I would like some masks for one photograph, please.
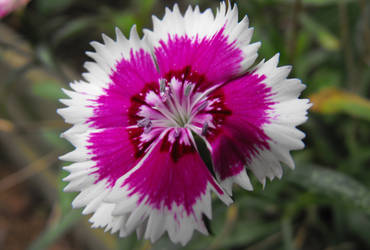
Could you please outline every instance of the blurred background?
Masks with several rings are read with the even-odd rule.
[[[370,1],[362,0],[237,0],[241,18],[248,13],[251,25],[255,27],[254,41],[262,41],[259,59],[272,57],[277,52],[281,53],[280,65],[289,64],[294,66],[291,76],[300,78],[308,85],[303,95],[310,98],[314,105],[310,111],[309,120],[300,128],[308,135],[305,139],[306,149],[295,153],[296,170],[292,171],[286,168],[282,180],[269,181],[264,189],[252,176],[255,188],[254,193],[235,188],[235,203],[228,208],[215,198],[213,205],[213,218],[211,225],[214,235],[207,238],[197,233],[184,249],[240,249],[335,250],[370,249],[370,44]],[[136,234],[122,240],[99,229],[92,229],[87,221],[89,216],[81,216],[81,210],[71,210],[70,204],[75,194],[61,192],[65,184],[60,180],[67,174],[60,169],[64,165],[56,157],[72,149],[72,145],[59,138],[59,134],[69,127],[54,111],[62,106],[57,100],[65,96],[59,88],[66,87],[69,81],[80,78],[83,62],[88,59],[84,52],[93,49],[88,45],[91,40],[102,41],[101,36],[103,32],[113,38],[116,25],[127,34],[133,24],[138,24],[138,30],[151,27],[151,14],[163,16],[165,6],[173,7],[174,1],[146,0],[127,1],[121,0],[43,0],[19,1],[11,7],[14,11],[7,14],[2,0],[0,7],[0,115],[0,249],[94,249],[182,249],[179,245],[172,244],[166,236],[154,244],[136,238]],[[202,0],[186,0],[179,3],[183,13],[188,4],[199,4],[202,10],[209,8],[216,9],[220,1]]]

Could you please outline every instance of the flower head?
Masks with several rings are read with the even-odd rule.
[[[93,213],[90,220],[94,227],[103,227],[124,237],[135,230],[140,235],[155,242],[166,230],[173,242],[188,243],[195,229],[204,234],[208,233],[203,219],[204,215],[211,219],[211,190],[226,204],[231,204],[231,186],[235,183],[248,190],[253,190],[246,171],[253,172],[261,183],[265,184],[266,177],[270,179],[283,176],[280,161],[293,168],[294,164],[289,151],[304,148],[302,141],[304,134],[295,127],[305,121],[307,110],[310,105],[308,99],[297,99],[305,86],[297,79],[286,79],[292,67],[277,67],[279,55],[250,69],[256,58],[260,43],[250,43],[253,28],[249,28],[247,16],[239,22],[237,6],[228,9],[223,1],[215,16],[210,9],[200,12],[198,7],[189,7],[183,16],[175,4],[173,10],[167,9],[162,21],[153,16],[153,31],[144,30],[144,37],[140,39],[134,26],[127,40],[117,28],[115,41],[103,35],[104,43],[91,42],[96,51],[87,53],[94,61],[85,63],[84,80],[71,83],[73,91],[63,90],[71,99],[61,100],[67,107],[57,111],[66,122],[74,125],[62,135],[77,148],[60,158],[75,163],[64,168],[72,173],[64,180],[69,181],[66,191],[80,191],[73,203],[73,207],[84,207],[83,214]],[[204,140],[210,152],[215,176],[207,167],[198,152],[194,137],[195,133]]]

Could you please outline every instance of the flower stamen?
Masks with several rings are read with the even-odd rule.
[[[185,95],[187,98],[189,96],[192,89],[192,85],[191,84],[187,84],[185,88],[184,96]]]
[[[205,101],[197,108],[197,112],[204,110],[208,105],[208,101],[207,100]]]
[[[145,118],[143,119],[138,121],[137,124],[138,127],[143,127],[144,129],[144,133],[149,133],[152,127],[152,122],[149,118]]]
[[[205,122],[203,125],[201,135],[204,136],[206,135],[209,127],[208,122]]]

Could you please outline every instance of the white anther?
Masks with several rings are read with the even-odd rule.
[[[137,126],[140,127],[144,127],[149,126],[147,125],[151,123],[151,122],[149,118],[144,118],[142,119],[137,122]]]
[[[166,102],[167,100],[167,98],[168,94],[166,89],[162,92],[160,92],[160,97],[162,101],[162,102]]]
[[[159,80],[160,86],[160,93],[164,92],[166,88],[166,80],[165,79],[161,79]]]
[[[208,101],[204,101],[197,109],[197,111],[200,111],[204,109],[208,106]]]
[[[177,138],[180,136],[180,129],[176,128],[175,127],[174,133],[174,137]]]
[[[185,96],[189,96],[190,93],[192,89],[192,85],[191,84],[187,84],[187,86],[185,88],[185,93],[184,94]]]
[[[152,128],[152,123],[150,120],[150,123],[146,126],[144,128],[144,133],[146,134],[150,132]]]
[[[202,130],[202,134],[201,132],[202,136],[205,136],[207,133],[209,127],[207,122],[206,121],[203,125]]]

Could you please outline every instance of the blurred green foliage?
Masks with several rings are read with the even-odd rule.
[[[306,133],[306,149],[294,154],[297,166],[295,171],[286,169],[283,179],[268,182],[264,190],[252,177],[256,191],[248,192],[235,187],[234,196],[235,204],[227,208],[218,200],[214,200],[212,227],[215,236],[206,237],[197,233],[184,249],[351,249],[370,249],[370,131],[369,127],[370,57],[369,2],[362,0],[251,0],[238,2],[241,17],[248,13],[251,25],[255,28],[254,41],[261,41],[260,58],[269,58],[279,51],[281,55],[280,65],[289,64],[294,65],[291,77],[299,78],[308,85],[304,95],[315,101],[309,121],[301,127]],[[5,35],[0,35],[0,69],[2,73],[0,89],[1,99],[0,118],[13,123],[16,131],[0,133],[14,133],[10,136],[24,135],[25,142],[30,144],[36,155],[56,149],[66,151],[72,148],[57,136],[66,128],[62,120],[55,115],[55,108],[60,107],[57,100],[65,95],[60,90],[61,86],[66,87],[69,81],[78,78],[86,58],[84,51],[93,49],[88,45],[91,40],[101,41],[101,32],[113,37],[115,26],[119,27],[127,35],[132,25],[137,24],[138,30],[151,27],[151,14],[163,16],[165,6],[172,6],[175,1],[144,0],[134,1],[64,0],[33,0],[26,8],[5,18],[2,23],[21,36],[30,47],[26,49],[5,39]],[[72,211],[70,205],[74,195],[61,192],[64,185],[61,179],[67,175],[59,166],[54,166],[53,172],[57,181],[58,197],[53,205],[60,208],[60,214],[31,245],[29,249],[45,249],[59,237],[76,227],[90,227],[81,220],[80,210]],[[107,249],[183,249],[178,245],[174,245],[165,236],[153,245],[145,241],[137,240],[135,234],[125,239],[101,234],[97,237]],[[188,4],[199,4],[201,9],[218,7],[218,1],[204,0],[180,1],[180,7],[183,12]],[[31,71],[36,67],[46,72],[35,77]],[[9,51],[25,58],[28,63],[24,63],[17,57],[8,55]],[[35,140],[40,141],[35,148]],[[101,229],[91,229],[95,233]]]

